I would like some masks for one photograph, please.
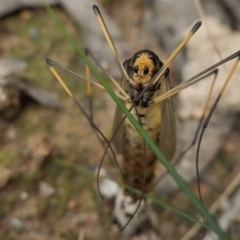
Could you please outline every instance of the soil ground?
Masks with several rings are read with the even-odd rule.
[[[85,234],[84,240],[93,239],[113,239],[106,230],[110,219],[107,208],[97,195],[95,173],[98,168],[100,158],[103,151],[93,131],[86,120],[52,75],[45,62],[45,58],[49,58],[82,74],[84,67],[79,58],[45,9],[40,8],[33,10],[23,10],[1,19],[0,34],[0,49],[1,57],[7,59],[13,58],[25,61],[28,65],[25,71],[7,77],[11,79],[24,79],[41,88],[58,93],[61,106],[59,110],[45,107],[33,101],[28,100],[20,110],[18,114],[10,118],[0,118],[0,172],[0,238],[4,240],[17,239],[66,239],[70,240],[79,239],[81,234]],[[239,117],[235,127],[212,165],[208,170],[208,175],[203,176],[205,180],[202,184],[202,193],[206,207],[211,204],[239,171],[239,153],[240,129],[238,125]],[[93,99],[96,124],[109,137],[115,106],[106,93],[95,88]],[[192,223],[165,209],[158,209],[160,218],[162,239],[177,239],[181,236],[191,227]],[[76,97],[87,108],[88,103],[84,83],[67,73],[61,72],[61,76],[65,79]],[[61,8],[54,8],[54,10],[74,39],[82,46],[81,35],[77,26]],[[178,208],[189,213],[195,213],[186,197],[182,192],[178,191],[163,199]],[[110,166],[111,177],[117,176],[116,171]],[[192,190],[197,192],[197,183],[191,183]],[[239,224],[239,219],[232,225]],[[106,163],[106,168],[110,164]]]

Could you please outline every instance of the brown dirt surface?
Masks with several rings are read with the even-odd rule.
[[[45,61],[47,57],[84,75],[84,65],[60,29],[44,8],[22,10],[6,17],[1,19],[0,32],[0,53],[2,58],[9,59],[19,59],[27,62],[27,69],[7,77],[16,81],[24,78],[40,88],[58,93],[61,104],[61,109],[57,110],[39,104],[34,101],[28,100],[17,116],[12,119],[0,118],[0,239],[7,240],[14,239],[23,240],[27,239],[40,240],[44,239],[61,240],[65,239],[69,240],[116,239],[116,235],[109,230],[110,216],[109,211],[111,203],[101,201],[96,189],[96,173],[103,150],[94,132],[85,118],[52,75]],[[202,196],[206,206],[210,206],[239,171],[239,153],[240,129],[238,116],[235,126],[215,160],[203,176],[202,187]],[[115,105],[105,92],[95,87],[93,97],[94,121],[106,136],[110,136]],[[178,239],[186,233],[193,223],[180,216],[157,206],[155,211],[159,214],[161,234],[161,239]],[[129,27],[133,28],[132,37],[136,36],[139,22],[126,23],[132,18],[130,8],[136,16],[141,16],[143,9],[140,1],[133,1],[129,7],[129,1],[123,1],[121,8],[126,9],[126,22],[121,21],[121,12],[117,11],[121,3],[113,4],[111,14],[116,16],[116,20],[123,29]],[[63,71],[59,71],[76,97],[87,110],[88,104],[84,82]],[[186,196],[181,191],[177,191],[168,196],[164,196],[163,200],[186,212],[197,215]],[[82,48],[81,34],[77,26],[61,8],[55,6],[54,10],[67,30]],[[116,169],[107,160],[105,167],[112,178],[118,179],[120,175]],[[193,191],[197,194],[197,185],[195,181],[191,186]],[[236,217],[233,227],[239,224],[239,218]],[[102,1],[106,6],[110,1]]]

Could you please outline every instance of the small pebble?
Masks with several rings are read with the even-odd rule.
[[[29,196],[30,195],[26,192],[21,192],[20,195],[20,200],[27,200]]]

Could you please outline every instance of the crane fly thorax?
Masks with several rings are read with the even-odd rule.
[[[161,120],[161,112],[159,109],[159,105],[155,104],[154,105],[150,105],[150,106],[146,108],[141,106],[142,105],[137,106],[137,109],[133,108],[131,112],[137,121],[139,121],[145,131],[148,132],[149,135],[157,135],[159,131]],[[131,126],[129,130],[130,131],[135,132],[135,134],[133,134],[141,140],[138,141],[142,141],[138,133],[132,125],[128,119],[126,119],[126,122],[128,126]],[[126,105],[125,105],[128,109],[130,108],[132,104],[130,103],[126,103]]]

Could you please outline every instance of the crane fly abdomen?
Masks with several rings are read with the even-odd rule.
[[[143,141],[136,129],[131,124],[127,118],[124,127],[123,157],[124,159],[123,164],[124,182],[132,187],[140,190],[143,186],[144,182],[144,169],[146,169],[145,188],[145,192],[150,192],[152,189],[155,177],[156,158],[149,147],[144,145]],[[134,109],[131,111],[136,119],[140,118],[141,124],[143,128],[157,145],[159,141],[160,128],[161,120],[161,114],[160,110],[159,105],[151,105],[147,108],[140,106],[137,107],[137,114]],[[138,199],[141,197],[139,196],[129,193],[134,199]],[[126,107],[129,109],[131,107],[131,103],[126,103]]]

